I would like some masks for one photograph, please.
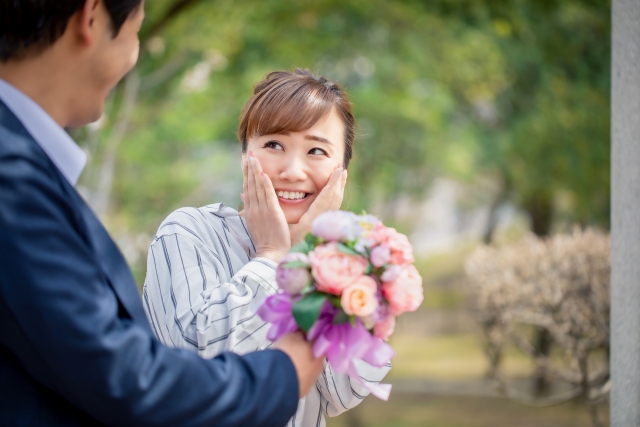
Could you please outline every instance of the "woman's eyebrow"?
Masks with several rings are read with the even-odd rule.
[[[330,141],[324,138],[318,136],[312,135],[306,135],[305,134],[304,139],[318,141],[316,142],[326,143],[332,145],[333,145]]]

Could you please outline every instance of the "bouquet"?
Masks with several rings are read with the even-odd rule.
[[[360,216],[346,211],[331,211],[318,216],[312,225],[312,232],[307,234],[303,242],[293,247],[277,266],[276,281],[282,292],[268,297],[258,311],[259,316],[272,325],[266,337],[273,341],[287,333],[300,329],[305,332],[308,340],[315,341],[313,350],[316,357],[325,356],[335,372],[347,374],[379,398],[387,401],[391,385],[367,383],[360,378],[353,362],[355,358],[380,368],[396,354],[385,342],[393,332],[397,316],[405,312],[415,311],[423,301],[422,279],[413,264],[414,259],[411,246],[406,236],[384,225],[374,216],[365,214]]]

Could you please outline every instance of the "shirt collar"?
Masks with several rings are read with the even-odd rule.
[[[75,185],[86,163],[86,155],[83,151],[64,130],[35,102],[10,84],[0,78],[0,98],[15,115],[52,161],[71,185]]]

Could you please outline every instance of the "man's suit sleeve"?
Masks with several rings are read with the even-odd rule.
[[[15,354],[30,374],[43,385],[56,391],[78,407],[106,424],[124,426],[282,426],[294,414],[298,400],[298,385],[295,370],[290,359],[281,351],[267,351],[240,356],[228,352],[210,360],[205,360],[190,352],[168,348],[156,341],[147,330],[129,319],[103,274],[89,244],[78,231],[77,215],[53,177],[38,165],[19,157],[0,159],[0,298],[4,331],[0,333],[1,344]]]

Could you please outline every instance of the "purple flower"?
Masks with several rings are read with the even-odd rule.
[[[286,264],[296,262],[303,263],[309,266],[310,262],[306,254],[293,252],[294,253],[289,253],[281,260],[276,269],[276,281],[280,289],[281,289],[286,293],[293,295],[299,294],[305,286],[309,283],[310,279],[309,267],[304,266],[294,267],[287,267]]]
[[[371,320],[376,323],[380,323],[386,321],[390,314],[390,310],[389,307],[384,300],[382,294],[379,290],[376,294],[379,303],[377,308],[371,316]]]
[[[361,234],[362,230],[358,222],[358,216],[349,211],[328,211],[318,216],[312,223],[312,234],[325,240],[331,242],[337,241],[342,242],[354,240]]]
[[[390,248],[385,245],[381,245],[375,247],[371,250],[370,259],[373,266],[377,268],[382,267],[390,261],[391,255]]]

